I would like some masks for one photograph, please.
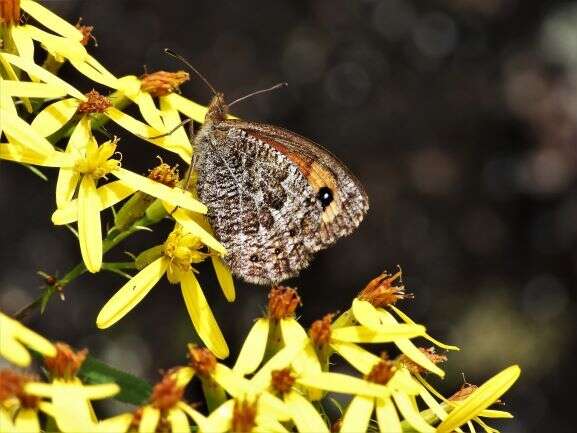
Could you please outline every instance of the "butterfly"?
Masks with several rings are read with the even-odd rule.
[[[369,208],[368,196],[360,182],[335,156],[319,145],[291,131],[273,125],[228,118],[229,106],[248,97],[275,89],[281,85],[252,93],[227,105],[223,94],[217,91],[186,59],[169,49],[164,49],[166,53],[178,59],[203,80],[214,95],[208,107],[204,123],[192,139],[194,157],[191,166],[196,172],[196,190],[200,199],[208,208],[207,217],[216,237],[228,250],[223,259],[233,274],[246,282],[265,285],[274,285],[295,276],[310,263],[315,253],[328,247],[338,239],[349,234],[359,226]]]
[[[194,165],[197,174],[196,185],[199,198],[208,208],[207,216],[217,238],[227,250],[224,260],[234,275],[249,283],[273,285],[295,276],[308,265],[316,252],[326,248],[340,238],[349,234],[358,227],[369,207],[368,197],[361,183],[335,156],[319,145],[286,129],[261,123],[227,118],[228,108],[222,93],[216,92],[209,105],[204,123],[193,139]]]

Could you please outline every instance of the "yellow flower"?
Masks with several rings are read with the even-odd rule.
[[[0,356],[21,367],[25,367],[29,365],[31,361],[31,357],[26,348],[26,346],[46,356],[53,356],[57,353],[55,347],[46,339],[27,328],[17,321],[12,319],[0,312]]]
[[[299,366],[298,357],[309,344],[305,338],[298,343],[288,345],[277,353],[264,365],[260,369],[249,382],[251,391],[255,393],[262,393],[267,392],[280,397],[284,401],[289,413],[299,432],[329,432],[328,427],[309,399],[317,398],[318,388],[309,384],[304,385],[298,380],[304,375],[314,376],[316,371],[310,368],[297,370],[295,366]]]
[[[338,373],[329,373],[325,372],[297,379],[298,383],[307,386],[313,386],[324,390],[354,395],[343,417],[341,431],[367,431],[373,410],[376,414],[379,431],[389,433],[402,431],[399,413],[414,430],[424,433],[431,433],[436,430],[428,423],[420,412],[416,404],[415,397],[420,394],[422,386],[412,378],[408,370],[384,358],[372,365],[364,367],[365,380]]]
[[[254,372],[264,360],[267,349],[267,345],[276,347],[269,347],[273,352],[284,346],[298,345],[302,347],[302,343],[308,340],[306,332],[294,317],[295,310],[302,303],[295,289],[281,286],[273,287],[269,293],[267,315],[255,321],[242,347],[233,369],[237,374],[245,376]],[[305,364],[317,371],[317,367],[310,366],[319,362],[312,352],[313,358],[308,348],[302,359]],[[306,363],[307,359],[312,360],[312,364]],[[320,371],[320,364],[318,370]]]
[[[257,396],[247,396],[229,400],[222,404],[207,417],[197,414],[190,414],[198,425],[200,433],[223,433],[227,432],[244,433],[257,432],[288,433],[288,430],[277,420],[270,413],[262,403],[262,399]]]
[[[196,416],[202,416],[192,408],[183,400],[184,390],[191,378],[169,371],[154,387],[150,399],[150,403],[140,407],[132,414],[131,427],[143,433],[146,432],[164,431],[177,433],[190,433],[190,424],[186,415],[192,413]]]
[[[98,424],[90,401],[112,397],[119,392],[120,388],[115,384],[85,385],[75,376],[86,356],[86,351],[74,352],[69,346],[62,343],[56,343],[57,352],[55,356],[45,358],[45,366],[52,376],[52,383],[29,382],[25,385],[24,390],[28,394],[51,399],[50,405],[41,408],[54,418],[61,432],[74,432],[95,431]]]
[[[56,87],[71,97],[50,104],[37,114],[31,125],[38,135],[46,137],[61,129],[78,112],[88,115],[95,113],[102,114],[133,134],[150,142],[180,155],[186,162],[190,162],[192,153],[189,141],[170,135],[164,137],[152,138],[165,133],[167,129],[158,130],[138,120],[114,107],[111,101],[107,98],[94,91],[84,94],[71,85],[26,58],[7,53],[0,53],[0,62],[15,66],[41,81],[52,86],[48,88],[36,88],[34,95],[40,98],[53,98]],[[114,89],[120,87],[124,82],[111,75],[102,80],[103,74],[92,78]],[[19,96],[28,89],[16,87],[11,90],[11,96]],[[174,126],[179,123],[172,115],[167,117],[167,128]],[[0,102],[0,108],[4,107],[8,102],[5,96]],[[2,115],[10,109],[3,109]]]
[[[27,394],[24,389],[25,385],[35,378],[8,369],[0,370],[0,431],[4,432],[25,433],[40,432],[40,422],[38,416],[38,411],[39,405],[43,403],[37,397]]]
[[[97,318],[97,326],[102,329],[110,327],[124,316],[141,301],[165,273],[172,284],[180,284],[183,297],[188,311],[194,326],[198,334],[207,347],[220,358],[228,357],[228,347],[195,275],[192,265],[203,261],[207,255],[199,250],[204,245],[224,253],[224,249],[206,232],[187,233],[182,227],[177,227],[168,237],[162,248],[158,249],[161,256],[149,264],[124,285],[102,308]]]
[[[171,188],[148,178],[134,173],[120,167],[120,161],[113,158],[116,148],[116,141],[108,141],[99,146],[91,134],[89,118],[82,118],[69,140],[66,152],[49,151],[44,153],[31,152],[25,147],[15,144],[0,144],[0,158],[44,166],[56,166],[60,168],[56,191],[56,202],[61,207],[54,212],[52,219],[53,223],[58,225],[71,223],[78,220],[78,234],[82,256],[87,268],[91,272],[98,272],[102,264],[102,238],[100,212],[139,190],[154,197],[160,198],[172,206],[178,206],[182,208],[204,213],[208,209],[188,192],[178,188]],[[224,249],[206,232],[197,224],[196,230],[206,243],[224,254]],[[97,188],[97,182],[109,173],[120,179]],[[77,199],[72,199],[77,192]]]

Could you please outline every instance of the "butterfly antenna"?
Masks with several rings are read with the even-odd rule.
[[[212,92],[215,96],[218,93],[210,83],[191,63],[187,61],[184,57],[168,48],[165,48],[164,51],[167,54],[175,58],[181,62],[185,65],[199,77],[207,86]]]
[[[229,104],[228,103],[229,107],[237,103],[242,101],[259,94],[265,93],[279,89],[279,88],[288,87],[288,83],[286,82],[281,82],[269,88],[256,91],[242,97],[235,100]]]

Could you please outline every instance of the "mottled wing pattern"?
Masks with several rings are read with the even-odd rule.
[[[318,239],[314,245],[313,252],[326,248],[340,238],[349,234],[356,229],[364,217],[369,207],[368,197],[363,187],[356,177],[331,152],[319,145],[295,133],[279,127],[255,122],[247,122],[240,120],[229,120],[218,123],[218,128],[223,130],[234,129],[239,129],[246,132],[249,136],[258,137],[260,141],[277,150],[292,161],[306,178],[309,185],[317,195],[321,188],[329,188],[333,195],[333,202],[323,210],[321,215],[322,221],[319,231],[313,235]]]
[[[195,164],[198,174],[197,186],[199,197],[209,208],[208,217],[217,236],[229,251],[224,260],[234,273],[248,282],[263,284],[273,284],[294,276],[309,263],[313,252],[319,249],[319,240],[317,236],[321,223],[322,206],[318,203],[314,189],[309,185],[305,176],[291,160],[277,150],[239,128],[227,128],[204,135],[197,143]]]

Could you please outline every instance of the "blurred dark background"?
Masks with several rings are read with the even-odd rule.
[[[357,232],[321,254],[295,282],[303,298],[302,323],[307,325],[324,314],[346,308],[355,293],[382,270],[402,266],[405,283],[416,299],[399,304],[413,319],[426,324],[433,335],[460,346],[462,352],[450,354],[446,379],[437,386],[449,395],[466,381],[478,384],[509,364],[519,363],[524,370],[520,380],[505,398],[506,408],[516,414],[515,420],[495,424],[507,432],[570,431],[575,381],[577,231],[577,3],[565,1],[461,0],[416,1],[406,0],[232,1],[124,1],[51,1],[45,3],[74,23],[79,17],[92,26],[99,45],[89,49],[117,76],[161,69],[175,70],[183,67],[161,53],[165,46],[182,53],[231,99],[286,79],[289,89],[251,99],[235,108],[240,117],[284,126],[327,146],[357,174],[367,189],[373,206]],[[66,302],[53,298],[44,317],[35,316],[30,324],[52,338],[91,348],[93,354],[116,366],[155,381],[158,370],[182,363],[193,330],[177,287],[163,282],[128,316],[105,333],[96,329],[94,320],[101,306],[124,282],[117,276],[84,277],[66,288]],[[48,185],[20,166],[2,163],[0,170],[3,228],[0,232],[0,309],[12,313],[38,295],[40,283],[35,270],[64,273],[80,258],[76,241],[65,228],[51,227],[55,171]],[[254,318],[263,313],[267,289],[238,283],[236,303],[228,305],[217,289],[210,266],[201,266],[200,278],[229,343],[233,359]],[[123,138],[124,165],[142,172],[155,164],[156,148],[111,127]],[[118,249],[137,252],[162,240],[170,226],[164,225],[151,234],[143,232]],[[180,90],[188,97],[207,104],[210,94],[195,77]],[[92,87],[67,67],[62,72],[86,92]]]

